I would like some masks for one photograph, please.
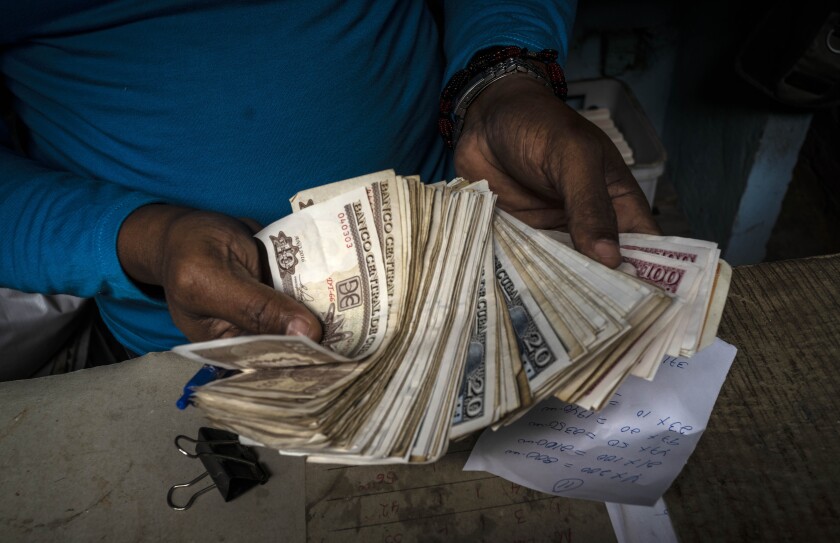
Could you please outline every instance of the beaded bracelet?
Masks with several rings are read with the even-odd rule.
[[[532,60],[544,63],[545,73],[556,96],[563,100],[566,100],[567,88],[563,71],[556,61],[558,55],[557,51],[548,49],[536,53],[516,46],[486,48],[475,55],[466,68],[455,73],[445,87],[441,95],[438,127],[445,144],[449,149],[454,149],[460,132],[460,122],[464,119],[456,114],[466,95],[465,89],[474,89],[477,83],[483,78],[491,82],[500,77],[488,78],[485,71],[505,70],[510,67],[500,65],[512,59]],[[525,67],[521,70],[539,79],[544,79],[535,71]],[[474,92],[467,98],[471,101],[479,92]]]

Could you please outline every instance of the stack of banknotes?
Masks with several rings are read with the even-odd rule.
[[[290,200],[294,212],[256,234],[266,250],[274,287],[308,306],[324,325],[321,344],[296,336],[252,336],[180,346],[174,351],[194,360],[242,372],[197,388],[193,399],[215,426],[233,431],[246,440],[317,461],[351,464],[434,461],[444,453],[449,441],[486,427],[496,427],[511,422],[539,401],[552,395],[590,410],[601,409],[628,374],[651,380],[665,355],[689,356],[714,340],[731,274],[714,242],[623,233],[620,237],[623,264],[611,270],[573,250],[568,234],[536,230],[495,207],[495,197],[485,181],[473,183],[461,179],[433,185],[384,171],[303,191]]]

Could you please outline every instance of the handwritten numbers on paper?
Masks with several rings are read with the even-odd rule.
[[[549,464],[558,462],[559,460],[558,458],[536,452],[530,452],[525,457],[545,464]]]
[[[657,426],[667,426],[668,431],[673,432],[679,433],[681,435],[687,435],[694,429],[692,425],[686,424],[680,421],[670,422],[671,418],[672,417],[668,416],[659,420]]]
[[[663,359],[653,382],[631,377],[607,400],[603,410],[598,412],[551,397],[520,420],[495,432],[484,432],[464,469],[487,471],[542,491],[567,496],[632,504],[652,504],[675,478],[693,451],[712,410],[717,395],[735,356],[736,348],[719,340],[690,359],[669,357]]]
[[[584,483],[583,479],[575,478],[565,478],[556,482],[553,487],[553,492],[558,493],[566,492],[581,487]]]
[[[678,436],[674,436],[674,437],[665,435],[667,436],[662,437],[661,442],[664,444],[671,446],[678,446],[680,443],[680,437]]]
[[[684,359],[680,359],[676,357],[670,356],[665,356],[662,362],[662,365],[666,365],[672,368],[681,369],[685,369],[689,367],[689,360]]]
[[[648,406],[641,402],[624,399],[632,403],[620,409],[616,407],[601,414],[586,410],[576,405],[557,402],[544,405],[526,424],[526,430],[505,449],[505,456],[513,456],[545,466],[546,474],[562,474],[566,470],[579,473],[580,477],[565,477],[558,479],[550,491],[556,494],[574,491],[590,480],[595,484],[634,484],[642,478],[657,477],[658,469],[669,470],[667,463],[669,455],[692,430],[692,425],[667,415],[657,413],[654,405]],[[584,443],[589,443],[588,449],[593,447],[595,465],[588,463],[582,465],[574,459],[585,460],[586,451],[580,449]],[[672,364],[675,369],[684,369],[678,360]],[[613,402],[620,403],[620,394],[615,394]],[[599,438],[598,433],[606,434]]]

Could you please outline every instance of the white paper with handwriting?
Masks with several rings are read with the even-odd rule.
[[[737,351],[734,346],[717,339],[714,343],[689,359],[666,357],[652,382],[630,376],[602,411],[595,413],[553,398],[539,404],[519,420],[494,432],[488,429],[482,434],[464,467],[466,471],[483,470],[530,488],[554,495],[637,505],[653,505],[664,493],[679,473],[696,446],[705,428],[721,387]]]

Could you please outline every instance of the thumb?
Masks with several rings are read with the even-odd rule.
[[[588,160],[564,172],[564,178],[561,184],[569,231],[576,249],[585,255],[611,268],[617,267],[621,262],[619,248],[617,223],[614,209],[605,184],[603,168],[598,166],[594,161]]]
[[[227,321],[246,333],[259,334],[304,335],[317,342],[321,339],[322,329],[320,322],[308,308],[296,300],[260,282],[249,274],[245,269],[228,274],[224,286],[216,291],[222,295],[204,297],[196,309],[200,312]]]
[[[321,339],[322,331],[321,324],[313,313],[301,303],[287,295],[277,291],[248,275],[242,274],[232,284],[230,293],[231,303],[229,307],[228,321],[252,333],[265,334],[303,335],[317,342]],[[225,314],[221,308],[219,315],[225,318]]]

